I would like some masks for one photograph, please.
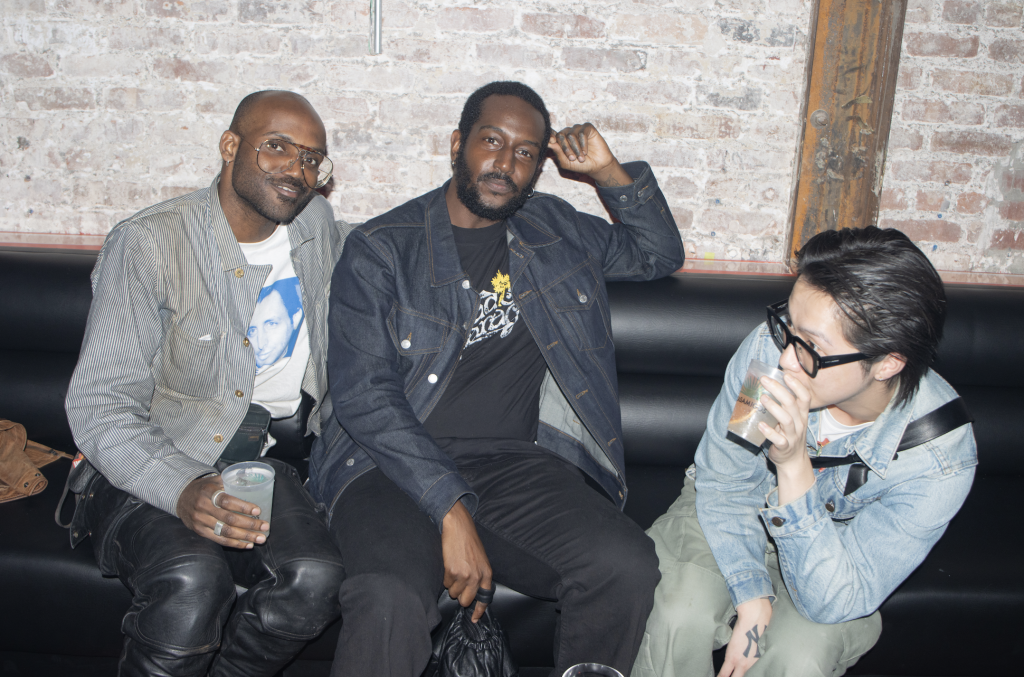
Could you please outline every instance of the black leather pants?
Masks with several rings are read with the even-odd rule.
[[[93,484],[86,513],[101,570],[108,575],[117,575],[133,594],[133,603],[123,621],[124,645],[118,673],[125,676],[250,676],[275,674],[341,613],[337,593],[344,576],[343,563],[310,497],[301,486],[293,468],[278,461],[264,459],[276,468],[272,532],[266,543],[247,550],[224,548],[186,528],[181,520],[113,488],[102,477]],[[236,599],[236,583],[249,589]]]

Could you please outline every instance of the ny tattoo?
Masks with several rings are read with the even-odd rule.
[[[746,633],[746,636],[748,640],[748,644],[743,653],[743,657],[748,657],[752,647],[755,649],[754,658],[760,658],[761,656],[758,644],[760,634],[756,625],[751,630]]]

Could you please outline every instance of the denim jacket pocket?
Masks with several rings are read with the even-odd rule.
[[[390,336],[396,348],[403,371],[415,370],[415,373],[405,379],[407,393],[412,391],[433,363],[436,356],[441,350],[452,332],[448,326],[432,316],[396,305],[388,317],[387,323]]]
[[[590,258],[542,290],[551,307],[555,310],[563,331],[576,337],[578,347],[583,350],[591,350],[605,348],[610,337],[610,323],[603,302],[603,293],[600,277],[593,271]]]
[[[213,333],[197,338],[182,330],[177,324],[172,322],[167,333],[160,361],[160,375],[157,385],[186,398],[205,399],[218,398],[222,391],[223,368],[224,358],[223,333],[219,332]]]

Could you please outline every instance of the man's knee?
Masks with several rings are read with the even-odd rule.
[[[314,638],[330,623],[340,615],[339,590],[345,577],[344,567],[339,562],[298,559],[285,563],[278,569],[276,582],[267,593],[263,604],[257,604],[264,627],[267,631],[283,633],[289,638],[310,640]]]
[[[222,558],[197,555],[188,555],[172,558],[159,567],[150,568],[135,578],[133,606],[125,617],[124,632],[138,641],[153,646],[173,647],[180,651],[202,653],[220,642],[221,631],[235,597],[235,588],[228,565]]]
[[[602,544],[593,550],[589,576],[598,580],[605,579],[610,580],[615,588],[627,588],[636,596],[649,600],[661,578],[658,559],[653,541],[637,527],[635,530],[626,530],[622,533],[616,534],[614,541]]]

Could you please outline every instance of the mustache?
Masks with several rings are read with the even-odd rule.
[[[304,192],[307,187],[303,181],[300,181],[286,175],[278,174],[268,175],[268,181],[280,185],[284,185],[294,189],[300,194]]]
[[[509,176],[498,172],[491,172],[491,173],[480,175],[477,180],[478,183],[489,180],[497,180],[506,184],[510,190],[514,194],[519,192],[519,188]]]

